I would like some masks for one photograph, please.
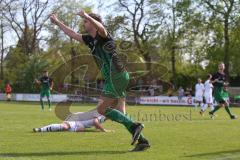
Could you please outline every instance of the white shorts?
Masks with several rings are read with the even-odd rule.
[[[81,121],[64,121],[64,122],[69,124],[70,126],[69,131],[74,132],[75,132],[80,129],[84,129],[85,128],[83,124],[82,125]]]
[[[70,125],[70,127],[69,131],[71,131],[75,132],[80,129],[91,128],[93,125],[93,121],[94,123],[93,119],[89,119],[91,120],[81,121],[64,121]]]
[[[206,105],[207,104],[213,104],[213,96],[211,95],[204,95]]]
[[[200,102],[198,101],[203,102],[203,96],[199,95],[201,96],[197,95],[195,97],[195,101]]]

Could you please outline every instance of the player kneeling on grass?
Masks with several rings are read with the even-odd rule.
[[[100,116],[92,119],[81,121],[64,121],[63,123],[59,124],[52,124],[39,128],[34,128],[33,131],[36,132],[56,132],[63,131],[80,132],[84,132],[86,128],[89,128],[94,127],[98,130],[104,132],[111,132],[111,130],[105,130],[101,124],[102,123],[105,121],[105,117],[104,116]]]

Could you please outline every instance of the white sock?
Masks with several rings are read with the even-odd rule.
[[[208,106],[208,104],[203,104],[202,107],[202,111],[206,111],[206,110]]]
[[[62,125],[60,124],[50,124],[50,125],[42,127],[41,130],[41,132],[51,132],[62,131],[63,129]]]
[[[212,103],[210,106],[211,111],[215,110],[214,109],[214,105]]]
[[[195,104],[195,108],[199,107],[198,106],[198,104]]]
[[[200,108],[202,108],[206,105],[204,103],[200,103]]]

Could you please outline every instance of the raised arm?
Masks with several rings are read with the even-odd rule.
[[[106,29],[105,28],[102,23],[99,22],[87,14],[85,11],[82,10],[76,14],[80,16],[83,18],[84,18],[90,22],[97,30],[100,35],[105,38],[105,36],[106,38],[108,34]]]
[[[41,81],[37,79],[35,79],[35,83],[39,85],[41,84]]]
[[[82,34],[77,33],[69,27],[64,24],[64,23],[59,20],[55,14],[52,14],[50,17],[51,22],[56,25],[59,26],[60,29],[67,35],[71,38],[72,38],[78,41],[83,42],[82,35]]]

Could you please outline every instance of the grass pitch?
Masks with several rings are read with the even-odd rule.
[[[52,133],[33,133],[31,128],[38,127],[52,123],[60,123],[61,121],[55,115],[54,111],[50,112],[47,110],[41,113],[39,103],[0,102],[0,160],[48,160],[53,159],[64,160],[68,159],[72,160],[76,159],[81,160],[124,160],[128,159],[135,160],[143,159],[150,160],[223,160],[240,160],[240,120],[230,120],[223,108],[217,112],[218,116],[215,120],[210,119],[208,115],[201,117],[197,111],[190,107],[146,106],[128,106],[126,111],[135,119],[141,121],[145,124],[144,135],[150,140],[152,148],[144,152],[128,152],[132,147],[130,144],[131,140],[131,136],[124,127],[109,120],[104,124],[105,128],[115,130],[115,133],[102,133],[90,131],[85,133],[74,133],[70,132]],[[71,112],[86,111],[95,107],[94,105],[75,104],[71,108]],[[240,116],[240,109],[236,108],[231,108],[235,114]]]

